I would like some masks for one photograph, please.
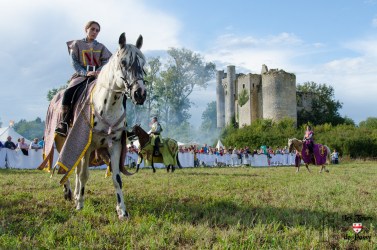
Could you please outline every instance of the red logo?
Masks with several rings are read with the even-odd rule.
[[[361,232],[362,228],[362,223],[353,223],[353,229],[355,233],[357,233]]]

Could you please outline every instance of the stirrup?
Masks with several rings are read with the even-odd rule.
[[[61,121],[57,124],[57,125],[55,129],[55,132],[64,137],[66,137],[67,136],[69,127],[67,122]],[[57,127],[61,124],[66,126],[66,130],[65,133],[59,130],[64,130]]]

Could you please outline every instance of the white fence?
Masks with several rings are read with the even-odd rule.
[[[239,156],[234,154],[230,155],[226,154],[222,156],[218,155],[196,154],[199,165],[205,164],[209,166],[214,166],[222,163],[225,165],[237,166],[242,165],[250,165],[254,167],[276,166],[285,165],[294,165],[295,161],[295,154],[283,154],[271,155],[272,158],[268,159],[266,155],[248,155],[247,158],[244,154],[239,160]],[[17,151],[3,148],[0,151],[0,168],[5,168],[5,159],[7,158],[8,167],[19,169],[35,169],[43,162],[42,150],[35,151],[34,149],[28,149],[28,156],[24,155],[21,150]],[[182,167],[194,167],[195,165],[193,153],[178,153],[179,160]],[[125,164],[126,165],[133,163],[137,164],[138,156],[135,152],[129,152],[126,157]],[[58,153],[55,148],[53,165],[55,165],[58,158]],[[156,163],[155,168],[164,168],[164,165]],[[105,168],[108,166],[104,165],[96,168]],[[143,161],[140,166],[142,168],[145,166]]]

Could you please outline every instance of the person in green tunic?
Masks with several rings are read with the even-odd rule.
[[[163,142],[162,139],[161,135],[160,135],[163,130],[161,126],[158,121],[158,119],[156,116],[152,118],[152,129],[147,133],[150,135],[152,135],[152,146],[154,146],[154,154],[157,155],[160,153],[159,150],[159,144]]]

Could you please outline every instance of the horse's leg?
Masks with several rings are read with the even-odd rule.
[[[319,173],[322,173],[322,169],[325,167],[322,165],[320,170]]]
[[[77,200],[78,202],[76,209],[76,210],[80,210],[84,207],[85,197],[84,198],[85,186],[87,181],[89,177],[89,164],[90,150],[88,150],[84,155],[82,159],[81,160],[81,169],[79,175],[79,186],[80,186],[78,198]]]
[[[76,173],[75,186],[74,196],[75,202],[78,202],[78,199],[80,191],[80,183],[79,178],[80,172],[82,168],[82,166],[80,165],[82,165],[81,161],[80,161],[77,166],[75,170]]]
[[[172,167],[172,172],[176,171],[175,170],[175,166],[171,165]]]
[[[139,170],[140,164],[137,164],[136,174]]]
[[[122,187],[122,180],[120,174],[119,163],[121,152],[121,145],[122,144],[118,143],[115,145],[113,145],[111,152],[112,171],[113,171],[112,177],[117,199],[117,204],[116,209],[118,214],[118,218],[120,219],[124,219],[129,218],[129,215],[126,210],[123,198]]]
[[[66,182],[64,184],[64,188],[63,190],[64,194],[64,198],[67,200],[71,201],[72,199],[72,190],[70,184],[70,182],[69,177]]]
[[[300,164],[299,164],[297,168],[296,173],[298,173],[299,172]]]
[[[151,164],[153,171],[154,174],[156,171],[154,166],[153,155],[152,158],[152,162]]]
[[[167,168],[167,173],[169,173],[170,167],[170,165],[168,165]]]
[[[310,165],[306,164],[306,167],[311,174],[312,172],[309,168],[308,166]]]
[[[325,164],[324,163],[323,168],[325,172],[330,172],[325,168]]]

